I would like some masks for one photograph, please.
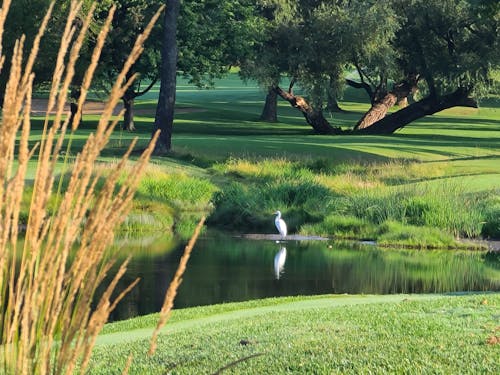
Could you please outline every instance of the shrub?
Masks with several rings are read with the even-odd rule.
[[[484,221],[481,229],[481,233],[483,237],[494,239],[500,239],[500,196],[497,195],[493,198],[485,202],[485,210]]]
[[[308,224],[301,226],[300,233],[304,235],[317,235],[342,239],[371,239],[375,238],[376,226],[372,223],[360,218],[353,216],[343,216],[335,214],[327,216],[322,222],[314,224]]]
[[[454,248],[459,247],[459,245],[450,234],[445,233],[437,228],[423,227],[407,225],[392,221],[388,221],[379,226],[379,233],[376,238],[377,244],[382,246],[387,245],[399,245],[404,247],[407,246],[419,248]]]

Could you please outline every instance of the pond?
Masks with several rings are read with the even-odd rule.
[[[372,245],[343,245],[330,241],[302,241],[290,240],[280,243],[270,240],[259,240],[235,237],[227,234],[208,232],[199,238],[194,249],[175,301],[175,308],[179,308],[280,296],[335,294],[345,293],[352,294],[435,293],[479,291],[500,291],[500,253],[469,251],[380,249]],[[129,244],[123,251],[133,256],[121,288],[140,276],[141,282],[118,306],[110,319],[118,320],[160,311],[165,292],[175,272],[185,244],[176,245],[165,239],[157,238]]]

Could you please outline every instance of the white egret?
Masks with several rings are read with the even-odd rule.
[[[287,226],[285,222],[281,217],[281,213],[279,210],[275,212],[276,217],[275,220],[275,225],[283,240],[286,237],[287,233]]]
[[[279,251],[276,254],[274,260],[274,266],[275,276],[278,281],[280,277],[280,276],[283,271],[286,258],[286,247],[281,247]]]

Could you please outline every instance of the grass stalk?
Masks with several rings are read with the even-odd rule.
[[[69,374],[85,372],[96,337],[116,305],[138,280],[113,297],[118,282],[126,271],[128,262],[124,261],[101,296],[95,296],[98,287],[103,284],[113,263],[113,256],[109,260],[106,251],[113,240],[113,233],[126,216],[143,172],[152,153],[158,134],[154,136],[148,147],[133,165],[128,161],[135,144],[134,140],[118,164],[113,165],[103,187],[96,189],[101,173],[94,167],[98,157],[107,143],[118,120],[112,120],[112,111],[131,82],[123,83],[123,78],[142,52],[142,46],[160,13],[161,8],[139,37],[111,93],[95,134],[90,136],[74,163],[68,185],[57,203],[57,210],[49,210],[49,202],[53,194],[55,166],[65,139],[69,117],[64,112],[68,90],[73,78],[79,54],[91,21],[94,7],[85,17],[82,27],[77,35],[72,23],[82,8],[82,1],[72,1],[62,38],[48,103],[47,113],[56,108],[54,121],[46,117],[39,152],[27,227],[24,236],[19,233],[21,205],[28,164],[34,152],[28,145],[33,77],[32,69],[39,49],[39,45],[54,5],[50,5],[26,63],[23,63],[24,36],[16,42],[6,90],[0,133],[0,324],[1,331],[0,364],[5,374]],[[114,11],[112,7],[107,21],[100,32],[92,61],[86,73],[83,88],[85,99]],[[3,24],[9,2],[4,1],[0,16],[0,37],[3,30]],[[17,151],[15,144],[20,129],[21,134]]]
[[[148,352],[149,356],[155,353],[157,346],[157,340],[159,332],[169,319],[175,297],[178,289],[182,281],[182,276],[186,268],[190,256],[199,235],[204,223],[205,219],[204,216],[199,222],[195,230],[184,251],[173,279],[170,284],[165,296],[164,302],[161,309],[159,319],[150,341],[150,347]]]

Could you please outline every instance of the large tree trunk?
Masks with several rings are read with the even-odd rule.
[[[135,131],[134,118],[133,108],[134,102],[134,96],[131,97],[125,96],[122,99],[124,106],[125,111],[124,114],[122,129],[124,130],[131,131]]]
[[[308,124],[312,126],[315,131],[319,134],[341,134],[343,130],[339,127],[334,127],[325,119],[321,110],[316,110],[302,97],[289,92],[284,91],[278,85],[274,89],[280,97],[287,101],[295,108],[301,111],[306,120]]]
[[[391,134],[412,122],[425,116],[430,115],[451,107],[460,106],[477,108],[477,102],[473,99],[468,97],[468,91],[459,87],[455,92],[447,95],[436,97],[430,96],[420,101],[414,103],[402,109],[383,118],[367,128],[357,129],[356,134]]]
[[[416,90],[417,78],[409,79],[401,82],[394,86],[393,90],[387,93],[380,99],[374,101],[370,109],[364,114],[355,127],[355,130],[367,128],[371,126],[378,121],[384,118],[387,114],[388,110],[401,100],[408,97],[408,95]]]
[[[276,91],[272,88],[270,88],[266,96],[265,104],[262,113],[260,117],[260,120],[270,122],[277,122],[277,95]]]
[[[354,129],[362,129],[366,128],[370,126],[381,119],[385,117],[389,109],[394,106],[398,99],[397,96],[393,92],[389,92],[381,99],[373,103],[370,108],[357,123]]]
[[[176,38],[177,26],[177,20],[180,8],[180,0],[166,0],[166,5],[164,22],[163,43],[161,53],[162,57],[160,90],[153,129],[153,135],[159,129],[161,132],[155,148],[155,153],[159,154],[170,151],[174,116],[174,111],[176,87],[177,53],[177,42]]]

